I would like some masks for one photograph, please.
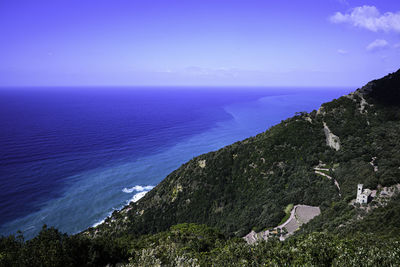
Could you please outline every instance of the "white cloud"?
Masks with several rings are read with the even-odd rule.
[[[339,49],[338,48],[337,53],[338,53],[342,55],[344,55],[348,54],[348,51],[347,50]]]
[[[367,51],[375,51],[380,50],[385,48],[389,45],[387,41],[382,39],[378,39],[369,44],[366,48]]]
[[[387,12],[383,14],[380,13],[378,9],[374,6],[369,6],[365,5],[352,9],[350,13],[345,13],[337,12],[332,16],[330,17],[330,21],[334,23],[348,23],[356,27],[364,28],[374,32],[383,31],[387,32],[391,31],[400,32],[400,11],[395,13],[391,12]]]

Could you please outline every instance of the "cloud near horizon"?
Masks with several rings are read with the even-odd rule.
[[[388,32],[392,31],[400,33],[400,11],[395,12],[397,13],[388,12],[381,14],[379,10],[374,6],[368,6],[366,5],[354,8],[350,13],[345,13],[337,12],[329,18],[332,23],[346,23],[350,24],[355,27],[363,28],[375,32],[381,31]]]
[[[388,47],[389,43],[385,40],[381,39],[376,39],[376,40],[369,44],[366,48],[366,50],[371,52],[374,51],[380,50],[385,48]]]

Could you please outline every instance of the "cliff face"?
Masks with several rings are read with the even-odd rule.
[[[379,185],[392,185],[400,182],[400,84],[400,70],[379,80],[375,80],[353,93],[322,105],[318,112],[302,113],[288,119],[260,134],[216,151],[199,156],[184,164],[165,178],[162,182],[139,201],[113,213],[103,224],[86,231],[92,236],[118,236],[126,234],[135,236],[163,231],[176,224],[189,222],[202,223],[219,228],[227,235],[243,236],[252,230],[258,231],[278,225],[285,215],[284,208],[290,204],[302,204],[321,207],[322,212],[335,203],[345,203],[355,196],[357,184],[362,183],[369,188],[375,188]],[[315,172],[315,167],[325,165],[327,174],[321,175]],[[370,163],[372,158],[379,168],[375,169]]]

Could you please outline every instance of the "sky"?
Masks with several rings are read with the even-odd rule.
[[[359,87],[371,80],[383,76],[400,68],[400,1],[311,0],[123,0],[0,0],[0,87],[37,86],[333,86],[344,86]]]

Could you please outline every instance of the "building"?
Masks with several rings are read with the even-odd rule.
[[[364,189],[363,191],[363,184],[358,184],[358,188],[357,193],[356,203],[364,204],[368,203],[371,199],[371,190],[369,189]]]

